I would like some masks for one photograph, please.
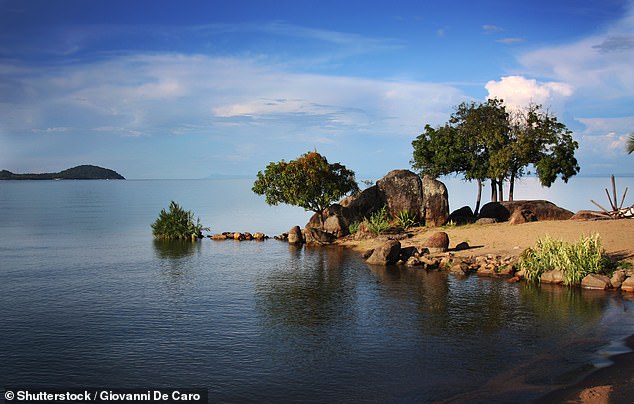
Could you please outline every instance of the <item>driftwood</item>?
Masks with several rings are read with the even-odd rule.
[[[605,192],[607,196],[608,201],[612,210],[609,211],[603,207],[593,200],[590,201],[596,206],[599,207],[606,216],[613,219],[628,218],[634,218],[634,205],[627,207],[623,208],[623,206],[628,190],[627,186],[622,196],[620,205],[617,205],[617,197],[616,184],[614,175],[611,176],[612,190],[612,197],[606,187]]]

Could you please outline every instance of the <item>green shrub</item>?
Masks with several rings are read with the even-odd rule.
[[[389,228],[389,223],[387,211],[387,207],[383,205],[382,209],[371,214],[370,218],[364,220],[368,229],[377,236]]]
[[[399,226],[406,230],[410,228],[418,225],[418,222],[416,220],[416,215],[407,210],[402,210],[404,211],[399,212],[397,216],[398,227]]]
[[[591,236],[582,236],[577,242],[572,244],[546,236],[538,240],[535,247],[527,249],[522,253],[519,263],[520,269],[524,270],[526,279],[533,282],[539,282],[541,275],[548,270],[559,269],[564,273],[564,285],[578,285],[584,277],[592,273],[601,273],[606,266],[607,260],[598,233]]]
[[[171,201],[168,212],[164,209],[162,209],[156,221],[151,225],[154,237],[158,239],[194,239],[202,237],[202,231],[210,229],[202,227],[198,218],[194,223],[194,214],[190,211],[186,211],[175,202]]]
[[[348,229],[350,234],[354,234],[358,231],[360,224],[359,222],[354,222],[350,224]]]

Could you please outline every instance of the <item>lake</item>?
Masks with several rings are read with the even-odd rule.
[[[473,276],[463,279],[444,273],[392,267],[369,267],[356,252],[334,248],[299,248],[271,239],[264,242],[242,241],[157,242],[152,239],[150,225],[172,199],[193,212],[213,231],[263,231],[271,236],[306,223],[311,214],[289,206],[270,207],[250,191],[250,180],[130,180],[126,181],[13,181],[0,183],[0,385],[59,388],[202,387],[209,390],[209,402],[431,402],[445,400],[486,402],[497,401],[528,402],[563,384],[572,382],[595,367],[609,364],[608,356],[623,351],[622,338],[634,333],[634,302],[618,294],[522,284]],[[608,205],[603,188],[610,186],[609,179],[577,178],[567,185],[543,191],[527,178],[516,190],[516,198],[547,198],[571,210],[592,209],[589,199]],[[451,209],[473,203],[475,185],[448,179]],[[634,187],[632,178],[618,178],[618,188]]]

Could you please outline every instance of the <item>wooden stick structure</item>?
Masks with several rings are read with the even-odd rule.
[[[634,218],[634,205],[628,207],[622,208],[629,188],[626,187],[621,199],[621,203],[617,205],[618,198],[617,196],[616,183],[614,175],[611,176],[612,192],[612,196],[606,187],[605,192],[607,196],[608,201],[612,209],[613,210],[609,211],[603,207],[593,200],[590,200],[594,205],[601,209],[601,211],[613,219],[628,218]]]

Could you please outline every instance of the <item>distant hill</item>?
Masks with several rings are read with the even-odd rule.
[[[113,170],[91,165],[80,165],[57,173],[21,174],[16,174],[6,170],[0,171],[0,180],[55,180],[59,179],[68,180],[115,179],[124,180],[125,178]]]

